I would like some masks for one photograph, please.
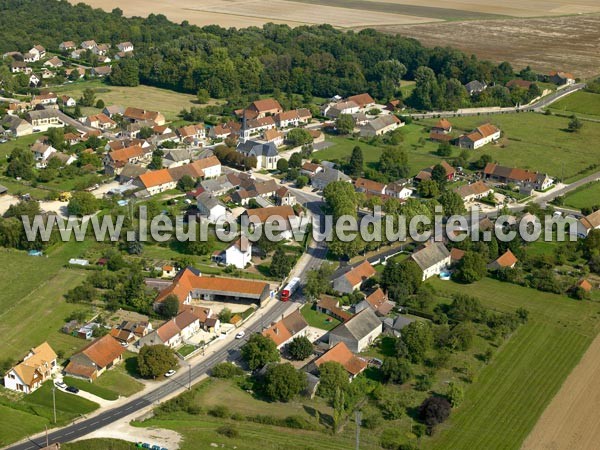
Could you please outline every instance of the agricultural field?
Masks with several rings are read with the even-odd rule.
[[[86,272],[80,270],[63,268],[70,258],[78,257],[85,248],[85,243],[70,242],[50,251],[47,257],[32,257],[23,252],[4,249],[0,252],[0,288],[2,292],[0,299],[0,332],[2,336],[3,344],[0,349],[0,359],[12,358],[16,360],[20,359],[27,350],[47,340],[56,352],[62,351],[67,357],[86,343],[81,340],[63,333],[59,330],[65,322],[65,318],[74,311],[84,309],[84,306],[67,303],[62,295],[73,287],[80,284],[86,278]]]
[[[578,189],[566,195],[564,201],[565,206],[581,209],[587,207],[592,207],[600,204],[600,182],[596,182],[585,185]]]
[[[503,136],[498,144],[490,144],[472,152],[474,160],[479,158],[481,154],[488,154],[500,164],[548,173],[552,177],[562,178],[568,182],[590,173],[589,166],[600,161],[600,149],[596,146],[588,144],[600,140],[600,123],[586,122],[578,133],[567,132],[569,118],[550,116],[534,113],[515,114],[465,117],[450,119],[456,131],[470,131],[476,127],[487,122],[494,124],[502,130]],[[427,120],[419,122],[432,126],[438,120]]]
[[[99,80],[86,80],[53,88],[52,90],[59,95],[67,94],[77,99],[81,97],[84,90],[88,88],[93,89],[96,93],[96,100],[102,99],[106,105],[118,104],[124,107],[130,106],[150,110],[160,111],[164,114],[167,120],[177,120],[178,113],[183,109],[188,109],[199,106],[194,95],[179,93],[172,91],[143,85],[132,87],[111,86]],[[87,113],[99,112],[96,108],[88,108]]]
[[[380,31],[412,37],[431,47],[441,45],[457,48],[467,53],[496,62],[508,61],[517,69],[530,66],[535,70],[547,73],[552,70],[561,70],[572,72],[576,77],[589,78],[597,75],[600,64],[600,55],[597,51],[597,43],[600,36],[600,14],[576,15],[577,8],[562,4],[568,10],[561,8],[554,10],[561,17],[541,17],[553,15],[553,11],[544,10],[545,5],[556,5],[557,2],[516,2],[512,2],[537,12],[528,18],[519,18],[484,20],[473,20],[461,22],[459,27],[455,22],[444,22],[415,25],[406,25],[398,24],[374,27]],[[586,4],[581,4],[582,13],[597,13],[600,3],[591,1]],[[487,2],[474,2],[484,7],[494,8]],[[507,2],[493,4],[501,9]],[[468,3],[469,7],[477,7],[472,3]]]
[[[579,302],[561,296],[545,293],[487,278],[471,285],[463,285],[452,282],[433,280],[433,284],[439,292],[452,293],[464,293],[478,297],[486,307],[501,311],[514,310],[520,307],[526,308],[530,313],[528,323],[519,328],[513,337],[500,349],[490,365],[484,368],[476,381],[465,392],[465,401],[448,422],[432,439],[431,447],[435,449],[508,448],[517,450],[535,425],[538,418],[560,388],[565,379],[577,364],[600,329],[600,305],[594,302]]]
[[[594,119],[600,119],[600,94],[593,93],[589,92],[579,91],[562,99],[551,105],[550,110],[556,113],[561,114],[570,115],[575,114],[582,117],[588,117]]]

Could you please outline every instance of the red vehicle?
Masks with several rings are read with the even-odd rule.
[[[293,294],[299,286],[300,284],[300,278],[295,277],[297,278],[292,278],[288,284],[282,289],[280,293],[280,297],[281,301],[288,301]]]

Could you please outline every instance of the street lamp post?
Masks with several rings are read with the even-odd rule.
[[[55,392],[56,388],[53,384],[52,390],[53,404],[53,413],[54,423],[55,425],[57,421],[56,414],[56,405]]]

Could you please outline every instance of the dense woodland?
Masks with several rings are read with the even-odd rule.
[[[504,82],[513,77],[513,71],[508,63],[495,65],[450,48],[425,48],[417,40],[366,30],[357,33],[339,31],[328,25],[291,28],[285,25],[266,24],[263,28],[227,29],[217,26],[196,27],[187,23],[177,24],[170,22],[164,16],[151,14],[147,19],[123,17],[120,8],[108,13],[80,4],[74,6],[65,1],[43,0],[0,0],[0,53],[16,50],[27,51],[33,44],[43,44],[47,49],[57,51],[59,43],[65,40],[80,42],[88,39],[114,44],[128,39],[135,44],[136,59],[115,63],[112,83],[127,85],[140,83],[193,93],[205,88],[212,97],[234,99],[244,95],[283,92],[322,97],[354,94],[366,91],[382,101],[399,96],[399,78],[416,79],[418,86],[408,103],[418,108],[454,108],[474,104],[496,104],[510,102],[508,89],[499,87],[471,100],[462,85],[476,79],[489,83]]]

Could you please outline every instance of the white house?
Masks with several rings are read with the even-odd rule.
[[[38,388],[48,379],[50,379],[57,367],[57,355],[46,341],[44,343],[35,348],[31,349],[22,361],[7,372],[4,377],[4,385],[7,389],[28,394],[34,391]]]
[[[357,353],[361,352],[373,343],[383,330],[382,322],[371,308],[368,308],[355,315],[347,321],[330,331],[328,338],[329,347],[331,347],[343,341],[350,351]]]
[[[208,221],[212,222],[216,222],[218,218],[226,215],[227,211],[225,206],[218,198],[214,197],[211,193],[203,192],[197,196],[197,205],[200,215],[206,217]]]
[[[124,52],[125,53],[129,52],[133,52],[134,48],[134,45],[130,42],[124,42],[117,44],[117,46],[116,46],[120,52]]]
[[[47,166],[47,163],[51,155],[55,154],[58,151],[52,146],[39,141],[38,141],[32,145],[31,150],[33,152],[36,163],[36,168],[43,168]]]
[[[405,124],[393,114],[388,114],[390,115],[381,116],[374,119],[366,123],[364,126],[360,127],[360,135],[364,137],[370,137],[382,135],[389,132],[394,130],[404,125]]]
[[[451,259],[450,252],[442,242],[434,242],[425,244],[424,247],[412,254],[411,259],[416,262],[423,272],[423,276],[422,280],[424,281],[431,277],[439,274],[450,267],[451,263]]]
[[[492,142],[495,142],[501,138],[501,131],[496,127],[488,123],[478,127],[472,132],[459,137],[458,143],[460,148],[470,149],[474,150]]]
[[[244,236],[242,236],[225,250],[225,264],[234,266],[239,269],[244,269],[247,265],[251,263],[252,247],[252,243]]]
[[[300,309],[296,309],[294,312],[284,317],[279,321],[273,324],[262,332],[263,336],[267,337],[274,341],[278,349],[280,349],[297,337],[301,337],[306,336],[309,326],[308,324],[300,312]]]
[[[494,192],[493,189],[486,185],[483,181],[480,180],[476,182],[458,187],[455,191],[459,194],[465,203],[481,199],[488,196],[489,194]]]

